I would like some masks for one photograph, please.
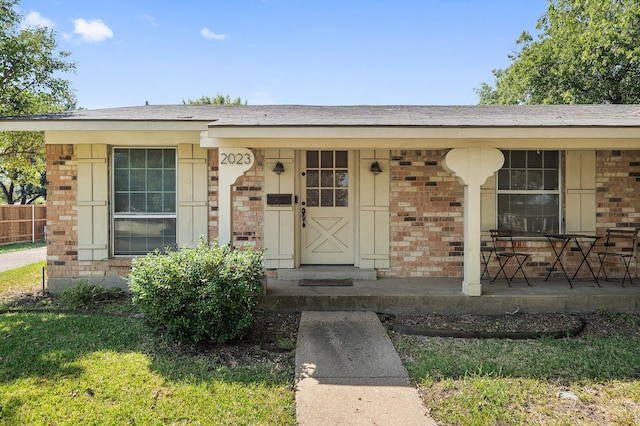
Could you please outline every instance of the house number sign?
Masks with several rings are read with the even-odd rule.
[[[237,169],[237,172],[243,172],[251,168],[254,164],[255,158],[252,152],[246,148],[219,148],[219,167],[227,169]]]

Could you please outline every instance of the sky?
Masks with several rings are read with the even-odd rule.
[[[484,82],[493,83],[492,69],[506,67],[511,63],[507,56],[517,48],[515,41],[524,30],[534,33],[537,20],[546,10],[546,0],[187,0],[183,1],[131,0],[88,1],[84,0],[21,0],[18,7],[24,17],[23,25],[45,26],[55,31],[59,50],[71,52],[71,60],[77,64],[76,73],[67,75],[76,94],[78,107],[90,109],[145,105],[180,104],[184,100],[221,94],[241,99],[251,105],[272,104],[340,105],[470,105],[479,103],[475,90]]]

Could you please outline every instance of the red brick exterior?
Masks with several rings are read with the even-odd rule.
[[[248,245],[252,246],[257,249],[262,249],[264,240],[264,192],[263,188],[264,176],[264,150],[253,150],[255,158],[255,162],[253,167],[237,180],[233,188],[232,196],[233,208],[233,230],[232,235],[234,247],[240,247]]]
[[[381,275],[404,277],[460,277],[463,269],[463,248],[462,244],[464,232],[463,213],[464,192],[463,187],[451,174],[443,169],[441,163],[446,151],[417,151],[392,151],[390,166],[390,270],[381,271]]]
[[[408,277],[463,277],[463,188],[456,178],[442,168],[442,161],[446,150],[392,150],[390,166],[390,268],[378,271],[380,276]],[[47,209],[48,273],[50,279],[116,277],[126,275],[130,266],[130,260],[125,258],[110,259],[103,261],[77,261],[77,162],[73,145],[47,145],[46,153],[48,186]],[[640,151],[597,151],[596,163],[597,234],[602,235],[609,227],[640,227]],[[264,245],[264,150],[254,150],[255,162],[253,168],[237,181],[233,189],[233,246],[249,244],[260,250]],[[528,276],[545,276],[553,259],[547,240],[517,241],[518,248],[534,254],[526,267]],[[209,200],[209,238],[212,242],[218,236],[218,177],[217,150],[209,150],[208,166]],[[575,253],[567,252],[565,263],[571,267],[579,259]],[[591,264],[596,265],[598,261],[594,257]]]

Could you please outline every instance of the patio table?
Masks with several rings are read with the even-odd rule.
[[[545,281],[548,280],[556,265],[559,265],[571,287],[573,281],[584,264],[586,264],[596,284],[600,287],[599,281],[588,260],[588,256],[598,241],[601,237],[595,235],[577,234],[545,234],[554,252],[556,259],[550,269]],[[569,250],[581,253],[581,261],[571,278],[570,278],[562,262],[562,254],[572,241],[575,248]],[[561,247],[558,252],[555,242],[562,242]]]

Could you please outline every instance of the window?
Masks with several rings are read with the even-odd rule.
[[[511,229],[516,236],[542,236],[547,233],[558,233],[560,222],[560,164],[559,151],[513,151],[503,151],[505,162],[497,177],[497,201],[498,223],[499,228]]]
[[[309,207],[348,207],[348,151],[307,151],[306,156],[306,202]]]
[[[114,255],[129,256],[146,254],[156,249],[162,250],[176,244],[176,149],[139,149],[115,148],[113,152],[113,223]]]

